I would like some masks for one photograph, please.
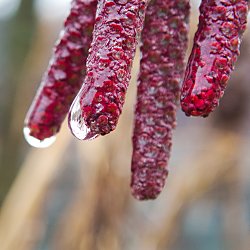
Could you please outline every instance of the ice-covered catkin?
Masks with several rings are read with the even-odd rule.
[[[97,4],[97,0],[73,0],[71,4],[71,10],[65,22],[64,27],[59,40],[55,46],[50,64],[44,75],[39,89],[35,97],[25,120],[24,134],[28,142],[34,146],[39,147],[45,147],[52,143],[55,138],[55,134],[59,131],[61,124],[69,110],[72,102],[74,98],[80,89],[85,76],[86,68],[86,61],[92,38],[92,33],[94,26]]]
[[[144,22],[146,8],[149,0],[100,0],[98,4],[97,16],[90,53],[87,62],[87,74],[82,88],[75,100],[71,108],[69,118],[69,124],[72,132],[78,139],[90,139],[100,135],[104,135],[110,133],[116,127],[124,102],[126,92],[131,75],[131,68],[135,53],[136,47]]]
[[[132,174],[131,183],[132,193],[138,200],[155,199],[163,189],[168,173],[168,164],[172,142],[172,133],[176,123],[176,113],[180,92],[180,83],[184,70],[184,58],[187,47],[188,33],[188,23],[190,6],[188,0],[152,0],[149,5],[146,14],[145,25],[142,34],[142,43],[141,50],[142,56],[138,83],[133,139]]]
[[[203,0],[200,7],[200,14],[198,30],[195,35],[193,48],[189,60],[186,71],[181,94],[181,103],[183,111],[189,116],[207,116],[218,106],[220,98],[222,97],[231,73],[234,69],[234,65],[239,55],[239,51],[242,35],[246,28],[248,8],[248,4],[246,0]]]

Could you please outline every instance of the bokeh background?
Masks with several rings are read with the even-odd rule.
[[[171,170],[165,189],[158,199],[154,201],[138,202],[131,196],[129,186],[130,178],[131,138],[139,57],[138,52],[134,63],[133,76],[127,96],[125,108],[116,131],[104,137],[88,142],[82,142],[74,139],[65,123],[58,137],[56,143],[48,149],[33,149],[25,142],[22,134],[23,120],[48,63],[53,45],[58,35],[70,4],[70,0],[0,0],[0,250],[7,250],[175,250],[250,250],[250,149],[250,32],[245,33],[241,56],[219,109],[208,118],[187,118],[182,112],[178,112],[178,126],[175,130],[172,157],[170,163]],[[193,35],[197,26],[199,1],[193,0],[190,30],[190,48]]]

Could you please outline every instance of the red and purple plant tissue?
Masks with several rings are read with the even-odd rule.
[[[72,0],[71,9],[69,15],[66,20],[64,26],[61,36],[54,49],[54,52],[49,66],[43,77],[40,87],[36,95],[25,120],[24,134],[28,142],[34,146],[39,147],[45,147],[52,143],[55,139],[55,135],[59,130],[62,123],[69,110],[73,100],[80,89],[85,76],[86,68],[86,61],[92,37],[92,33],[94,26],[97,4],[97,0]]]
[[[133,139],[132,176],[131,185],[133,195],[140,200],[156,198],[164,187],[168,172],[168,164],[172,142],[172,133],[176,123],[176,113],[180,92],[180,83],[184,70],[184,59],[187,46],[188,36],[189,2],[188,0],[155,0],[150,2],[146,14],[145,25],[142,34],[142,41],[141,50],[142,54],[139,79],[138,80],[137,99],[134,128]]]
[[[238,56],[242,35],[246,28],[248,9],[248,4],[246,0],[203,0],[200,7],[200,14],[198,30],[195,35],[193,48],[189,59],[183,84],[181,98],[181,105],[184,112],[189,116],[207,116],[218,106],[220,98],[222,97],[231,73]]]
[[[169,171],[168,166],[172,142],[173,130],[176,124],[176,111],[180,94],[180,84],[184,71],[184,59],[187,46],[189,9],[189,0],[73,0],[70,13],[65,23],[61,37],[55,48],[51,62],[44,76],[40,87],[26,118],[24,132],[27,141],[32,145],[38,147],[47,147],[55,140],[55,135],[59,130],[73,100],[69,115],[69,125],[72,132],[78,139],[91,139],[101,135],[106,135],[115,129],[125,100],[125,96],[131,76],[131,69],[137,45],[142,32],[141,51],[142,55],[138,82],[133,139],[133,146],[131,188],[134,196],[139,200],[154,199],[159,195],[163,188]],[[181,103],[183,111],[188,115],[199,116],[206,116],[217,107],[222,96],[238,56],[242,35],[246,28],[248,5],[247,0],[201,0],[200,13],[198,30],[195,35],[193,48],[188,63],[181,92]]]
[[[115,129],[124,103],[126,91],[131,77],[131,70],[132,64],[135,54],[136,47],[143,25],[148,0],[99,0],[95,28],[93,34],[93,40],[87,62],[87,74],[82,88],[75,100],[71,108],[69,118],[69,124],[72,132],[78,139],[90,139],[100,135],[106,135]]]

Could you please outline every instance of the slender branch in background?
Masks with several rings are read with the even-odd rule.
[[[14,100],[16,96],[16,90],[19,83],[19,77],[23,67],[20,67],[30,49],[33,39],[34,31],[36,26],[36,22],[33,10],[33,0],[22,0],[20,7],[16,14],[6,25],[6,29],[5,34],[8,38],[8,47],[6,48],[8,52],[8,56],[6,65],[7,77],[4,81],[5,95],[7,97],[2,110],[0,110],[0,121],[1,119],[0,136],[2,138],[1,142],[5,144],[0,147],[2,150],[0,153],[0,204],[1,204],[7,191],[9,188],[18,170],[18,166],[20,162],[19,148],[21,135],[13,136],[10,126],[13,113],[18,107],[14,106]]]
[[[37,218],[36,217],[43,206],[45,194],[49,192],[48,187],[53,180],[58,169],[61,168],[61,159],[70,141],[70,134],[66,133],[63,133],[56,144],[49,149],[41,151],[35,150],[35,149],[28,154],[25,161],[21,167],[19,174],[12,187],[1,209],[0,218],[0,240],[1,250],[14,250],[12,249],[29,250],[25,247],[30,240],[29,233],[35,230]],[[44,159],[46,159],[46,164],[44,164]]]

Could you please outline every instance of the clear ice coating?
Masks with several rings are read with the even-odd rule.
[[[40,140],[30,135],[30,128],[28,127],[24,127],[23,131],[24,135],[25,138],[28,143],[32,146],[38,148],[46,148],[50,146],[55,142],[56,138],[56,136],[53,136],[49,138],[43,139],[45,140]]]
[[[91,132],[90,128],[86,125],[83,116],[82,118],[82,113],[80,105],[80,98],[77,96],[74,101],[71,107],[69,114],[69,120],[68,118],[69,127],[73,135],[80,140],[90,140],[95,138],[99,135],[98,134]]]

